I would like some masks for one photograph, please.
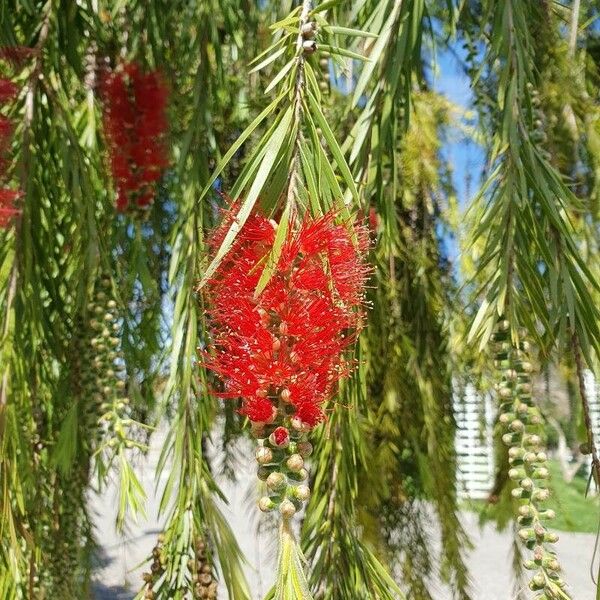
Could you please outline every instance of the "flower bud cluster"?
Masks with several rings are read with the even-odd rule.
[[[259,440],[260,444],[256,451],[256,460],[258,464],[258,478],[266,484],[267,492],[259,501],[259,508],[264,512],[278,511],[284,519],[290,519],[299,511],[310,496],[310,489],[308,485],[308,472],[304,461],[312,452],[312,445],[306,439],[306,433],[300,428],[277,426],[269,426],[262,432],[269,436]]]
[[[91,401],[88,411],[91,419],[97,422],[100,434],[110,432],[121,441],[126,441],[128,419],[124,418],[129,409],[129,399],[125,396],[126,382],[125,366],[120,346],[120,325],[117,313],[117,304],[111,293],[111,281],[109,277],[100,277],[93,299],[88,305],[89,342],[84,359],[90,366],[82,372],[82,384]]]
[[[202,537],[197,537],[193,542],[194,556],[186,563],[190,574],[190,580],[177,589],[182,598],[190,598],[194,600],[216,600],[218,584],[214,575],[214,569],[210,559],[206,542]],[[165,578],[165,571],[167,571],[167,564],[168,554],[165,542],[165,534],[161,533],[152,552],[152,561],[150,571],[143,573],[144,586],[142,590],[144,599],[151,600],[165,597],[165,591],[172,598],[173,589]],[[175,560],[179,561],[179,554]],[[191,586],[191,597],[189,594]]]
[[[518,344],[513,341],[509,321],[500,320],[493,337],[495,349],[495,365],[502,375],[496,387],[500,402],[500,412],[499,421],[504,431],[502,439],[508,450],[510,468],[508,474],[515,486],[512,490],[512,495],[518,505],[518,535],[526,547],[532,551],[532,559],[526,561],[524,567],[535,572],[529,584],[531,590],[541,593],[540,598],[568,597],[563,590],[565,583],[559,575],[560,567],[555,552],[547,545],[557,542],[558,536],[546,527],[547,522],[555,517],[554,511],[543,506],[549,497],[547,456],[542,435],[542,416],[532,399],[532,375],[533,368],[530,358],[530,343],[524,339],[525,333],[520,331]]]
[[[81,354],[78,358],[75,376],[79,381],[75,382],[84,407],[87,431],[96,430],[96,435],[89,437],[87,441],[100,460],[102,456],[110,462],[117,453],[126,448],[140,447],[140,444],[132,439],[132,430],[135,423],[131,416],[130,401],[126,394],[127,382],[125,363],[121,348],[121,327],[117,304],[113,296],[111,279],[107,276],[101,276],[97,281],[93,297],[87,307],[87,317],[78,346]]]

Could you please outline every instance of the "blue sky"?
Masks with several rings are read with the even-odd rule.
[[[482,148],[471,140],[458,128],[453,128],[449,133],[448,138],[442,150],[443,157],[450,164],[453,175],[453,182],[461,211],[466,210],[473,196],[480,187],[482,173],[485,162],[485,154]],[[441,46],[437,47],[436,61],[434,68],[430,72],[431,83],[434,89],[445,96],[453,103],[462,109],[467,110],[472,108],[473,95],[470,86],[470,81],[459,61],[464,59],[465,51],[460,43],[456,43],[452,52]],[[456,240],[446,234],[442,240],[445,246],[444,251],[456,268],[458,257],[458,245]]]

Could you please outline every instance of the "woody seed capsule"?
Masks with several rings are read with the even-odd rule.
[[[317,45],[315,41],[311,40],[305,40],[302,45],[303,50],[305,54],[312,54],[316,51]]]

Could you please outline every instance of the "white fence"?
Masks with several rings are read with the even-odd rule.
[[[469,499],[482,499],[487,497],[492,486],[494,478],[493,427],[495,413],[493,400],[490,394],[482,396],[470,382],[462,389],[455,385],[454,394],[454,408],[457,427],[455,446],[457,457],[457,480],[459,497]]]
[[[584,372],[584,385],[590,408],[590,417],[592,425],[592,429],[596,446],[600,446],[600,385],[591,370],[586,369]]]
[[[463,387],[455,385],[454,394],[454,408],[457,427],[455,446],[457,457],[457,479],[459,497],[466,499],[486,499],[493,484],[494,472],[493,427],[496,413],[495,400],[492,394],[483,395],[470,383]],[[590,407],[590,416],[596,445],[600,447],[600,383],[590,369],[584,372],[584,384]]]

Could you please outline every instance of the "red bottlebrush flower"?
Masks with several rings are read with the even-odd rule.
[[[111,73],[104,77],[102,84],[102,90],[104,102],[104,124],[111,160],[111,168],[117,191],[117,210],[122,211],[132,208],[146,208],[153,203],[155,195],[155,185],[168,163],[164,139],[167,126],[166,112],[167,100],[167,88],[160,74],[156,72],[143,73],[136,64],[131,63],[123,66],[122,70]]]
[[[22,212],[15,206],[15,201],[22,195],[19,191],[15,191],[8,188],[0,187],[0,228],[8,228],[12,223],[13,218]],[[5,180],[8,162],[3,155],[8,151],[13,130],[13,126],[10,120],[6,117],[0,116],[0,181]],[[9,80],[0,78],[0,104],[14,99],[18,92],[18,86]],[[0,51],[0,58],[3,56]]]
[[[0,78],[0,102],[5,102],[14,99],[18,91],[18,86],[10,80]]]
[[[19,215],[21,211],[15,207],[15,201],[22,196],[21,192],[8,189],[0,188],[0,228],[6,229],[11,225],[13,217]]]
[[[368,245],[368,233],[362,225],[351,228],[337,224],[334,212],[317,219],[307,216],[302,222],[290,224],[274,274],[260,296],[256,299],[255,292],[267,256],[274,244],[276,224],[259,215],[251,216],[243,227],[230,251],[208,284],[207,291],[215,353],[205,356],[206,365],[221,376],[225,385],[221,397],[242,397],[242,412],[255,422],[271,422],[276,414],[292,416],[308,427],[313,427],[324,419],[322,406],[332,394],[338,381],[349,373],[351,367],[342,357],[344,350],[353,343],[362,322],[364,286],[370,270],[363,259]],[[211,246],[215,252],[234,218],[230,213],[212,237]]]

